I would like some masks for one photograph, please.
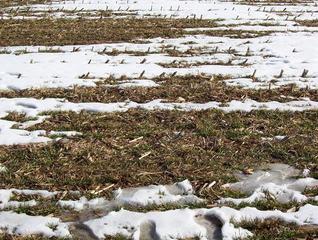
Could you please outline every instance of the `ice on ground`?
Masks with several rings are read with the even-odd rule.
[[[192,193],[194,193],[191,183],[187,179],[182,182],[176,183],[172,185],[152,185],[145,187],[134,188],[122,189],[118,189],[115,194],[115,200],[123,204],[135,204],[144,206],[154,204],[160,205],[161,204],[167,204],[171,203],[176,204],[180,204],[199,203],[203,201]]]
[[[13,208],[17,208],[23,206],[34,206],[38,204],[35,200],[24,201],[20,201],[10,200],[16,195],[24,195],[28,196],[33,195],[39,196],[43,198],[51,198],[57,194],[57,192],[51,192],[44,190],[30,190],[24,189],[26,190],[12,189],[0,189],[0,209]]]
[[[50,117],[51,116],[37,116],[36,119],[29,120],[25,122],[21,123],[15,123],[18,124],[18,128],[21,129],[26,129],[34,126],[41,123],[46,119]]]
[[[85,209],[93,209],[104,208],[108,208],[108,206],[111,206],[111,203],[105,199],[103,198],[96,198],[89,200],[85,197],[82,197],[78,200],[60,200],[58,201],[58,205],[64,208],[68,208],[73,209],[77,211],[81,211]]]
[[[277,135],[278,136],[270,137],[262,137],[261,139],[264,141],[270,141],[275,140],[280,141],[284,140],[288,138],[287,136]]]
[[[74,131],[52,131],[48,133],[46,131],[42,130],[28,131],[20,128],[27,128],[40,123],[44,121],[48,116],[37,116],[38,119],[29,121],[22,123],[0,119],[0,145],[21,145],[35,143],[47,143],[53,140],[49,137],[56,136],[63,136],[70,137],[74,136],[81,135],[81,133]],[[3,116],[5,116],[6,112],[2,112]],[[19,129],[14,128],[14,126],[20,127]]]
[[[160,86],[159,84],[151,80],[147,80],[141,79],[139,80],[135,79],[133,80],[119,81],[117,86],[121,88],[128,88],[145,87],[156,87]]]
[[[101,218],[90,220],[85,223],[93,232],[98,238],[103,239],[108,235],[112,236],[121,235],[135,239],[152,236],[150,239],[181,239],[198,237],[201,239],[212,239],[217,234],[223,239],[232,239],[243,238],[253,235],[249,231],[241,228],[237,228],[233,225],[233,221],[237,223],[244,221],[250,221],[270,219],[278,219],[289,223],[293,223],[301,225],[314,224],[318,224],[318,216],[316,213],[318,210],[318,206],[307,204],[299,209],[297,212],[285,213],[277,210],[269,211],[262,211],[249,207],[238,210],[232,208],[226,207],[207,209],[182,209],[159,212],[156,211],[144,213],[127,211],[123,209],[117,212],[112,212]],[[210,227],[206,228],[202,221],[207,222]],[[214,230],[212,233],[207,230]]]
[[[220,199],[220,203],[228,203],[230,202],[235,204],[248,203],[252,203],[261,200],[266,200],[270,197],[281,203],[298,202],[303,202],[316,197],[308,197],[301,193],[307,188],[318,187],[318,180],[313,178],[298,178],[301,174],[299,170],[284,164],[272,164],[263,170],[258,170],[250,175],[239,174],[238,177],[240,181],[236,183],[226,184],[224,187],[243,192],[251,195],[245,198],[224,198]]]
[[[104,217],[86,222],[85,223],[99,239],[104,239],[106,235],[114,236],[117,235],[121,235],[135,239],[153,239],[151,238],[143,238],[142,234],[149,232],[142,228],[149,222],[153,223],[152,235],[159,237],[154,239],[175,239],[190,238],[196,236],[206,236],[206,229],[195,221],[196,212],[188,209],[180,210],[175,210],[163,212],[153,212],[143,213],[127,211],[123,209],[117,212],[112,212]]]
[[[170,185],[153,185],[135,188],[129,188],[119,189],[114,192],[114,198],[109,201],[103,198],[99,198],[88,200],[87,198],[83,197],[78,200],[61,200],[57,203],[63,207],[67,207],[79,211],[86,209],[98,209],[102,208],[106,209],[110,209],[115,206],[138,205],[136,206],[158,205],[171,204],[175,205],[190,204],[195,204],[203,202],[203,200],[194,195],[193,188],[191,184],[188,180],[186,180]]]
[[[17,122],[0,119],[0,145],[10,145],[19,144],[40,143],[45,143],[51,141],[51,139],[44,136],[42,135],[45,135],[45,131],[38,130],[34,131],[29,131],[21,129],[14,129],[13,126],[19,123],[17,123]],[[5,117],[8,113],[3,112],[1,115]]]
[[[17,208],[21,206],[34,206],[37,204],[35,200],[25,201],[22,202],[18,201],[13,201],[9,200],[13,197],[13,191],[11,190],[6,190],[2,189],[1,191],[0,189],[0,209],[11,208]]]
[[[318,216],[317,214],[318,206],[309,204],[303,205],[305,206],[300,207],[298,211],[294,212],[282,212],[278,210],[270,210],[264,211],[256,209],[257,208],[248,207],[238,210],[233,209],[228,207],[222,207],[219,209],[224,209],[225,214],[231,217],[232,220],[236,222],[247,221],[263,220],[268,219],[278,219],[285,222],[290,223],[294,223],[300,225],[318,225]]]
[[[59,218],[49,217],[35,216],[31,216],[24,214],[20,214],[9,211],[0,212],[0,228],[5,232],[9,234],[16,235],[30,236],[31,235],[42,235],[48,237],[59,237],[61,238],[70,237],[70,233],[68,229],[68,225],[66,223],[62,223]]]
[[[22,145],[34,143],[47,143],[52,141],[51,137],[59,136],[60,137],[70,137],[79,136],[82,134],[81,133],[74,131],[51,131],[47,134],[46,131],[42,130],[29,131],[20,129],[16,129],[10,128],[6,129],[0,128],[0,145]],[[37,124],[41,122],[42,121],[37,121]]]
[[[1,163],[0,164],[0,173],[5,172],[7,172],[7,168]]]
[[[51,131],[47,134],[50,136],[64,136],[68,137],[81,136],[82,134],[82,133],[75,131]]]

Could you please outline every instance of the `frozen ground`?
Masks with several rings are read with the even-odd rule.
[[[237,137],[234,133],[225,141],[210,128],[203,132],[204,146],[200,150],[216,148],[215,152],[225,155],[223,148],[215,146],[237,142],[244,148],[247,143],[256,142],[260,148],[270,145],[272,158],[263,162],[286,162],[286,149],[271,150],[294,137],[296,144],[301,145],[298,138],[308,138],[305,148],[316,149],[317,121],[309,114],[317,112],[318,68],[318,10],[317,1],[291,2],[267,1],[253,2],[238,1],[140,0],[74,0],[70,1],[52,1],[48,3],[1,8],[1,21],[40,21],[47,18],[68,20],[81,19],[160,19],[174,19],[215,20],[216,26],[207,28],[185,28],[183,36],[170,38],[154,37],[125,42],[117,41],[98,44],[51,46],[20,46],[16,44],[0,44],[0,153],[13,149],[31,164],[29,176],[38,169],[37,162],[25,156],[40,156],[38,149],[46,149],[47,164],[55,170],[54,147],[62,145],[68,141],[81,142],[87,137],[87,127],[77,132],[78,126],[67,114],[61,121],[68,123],[68,129],[48,129],[49,124],[60,125],[59,121],[51,122],[56,115],[72,112],[79,114],[103,114],[96,117],[106,118],[115,114],[122,114],[137,110],[149,112],[201,112],[218,109],[220,115],[238,112],[245,114],[274,112],[278,117],[286,112],[301,113],[303,117],[287,121],[285,128],[292,122],[301,121],[302,129],[294,136],[276,135],[253,140],[243,137]],[[257,170],[248,169],[236,175],[237,182],[224,182],[220,171],[218,181],[200,182],[201,175],[210,176],[203,166],[193,166],[194,187],[188,179],[171,185],[156,183],[147,186],[106,175],[95,160],[89,149],[83,149],[82,155],[72,159],[79,164],[87,158],[89,167],[93,166],[100,170],[89,173],[105,178],[102,182],[113,182],[134,187],[113,188],[115,184],[96,185],[89,182],[84,183],[94,191],[68,191],[81,188],[76,185],[77,179],[63,179],[66,185],[63,189],[47,184],[47,188],[55,191],[21,189],[19,185],[28,185],[32,189],[43,187],[40,178],[23,181],[17,177],[15,183],[0,190],[0,231],[10,235],[30,236],[39,235],[47,237],[90,239],[104,239],[121,236],[128,239],[234,239],[251,237],[254,231],[244,227],[246,223],[278,219],[284,224],[313,227],[315,237],[318,233],[318,181],[310,170],[317,171],[317,155],[299,156],[299,165],[309,167],[302,171],[285,164],[266,165]],[[226,95],[226,101],[188,101],[181,96],[170,102],[170,91],[149,97],[148,93],[165,87],[176,78],[187,79],[202,77],[212,84],[218,81],[224,89],[214,95]],[[89,141],[104,141],[104,145],[124,155],[132,142],[142,149],[134,165],[138,169],[153,152],[139,142],[152,134],[146,127],[141,137],[132,133],[126,146],[121,146],[115,133],[107,136],[94,133],[97,138]],[[142,172],[141,176],[150,179],[152,175],[164,173],[164,182],[183,178],[181,165],[177,176],[170,171],[166,162],[174,162],[169,156],[159,155],[152,161],[159,162],[162,167],[158,172]],[[200,126],[200,122],[192,125],[187,122],[194,120],[185,116],[183,128],[173,133],[174,137],[166,144],[158,137],[156,148],[170,149],[169,144],[182,136],[189,129]],[[95,99],[104,101],[68,101],[68,91],[74,90],[74,96],[83,94],[76,88],[89,92],[100,87],[104,88]],[[260,117],[249,121],[248,132],[266,133]],[[0,172],[9,178],[23,170],[19,169],[14,174],[6,167],[15,161],[10,159],[0,164]],[[251,93],[259,99],[253,99],[246,95],[238,99],[232,89],[239,89]],[[234,126],[244,130],[237,120],[232,119],[221,123],[224,129]],[[215,201],[209,202],[201,196],[204,190],[212,194]],[[54,214],[44,214],[46,203],[54,209]],[[185,152],[198,146],[190,144],[181,146]],[[258,207],[273,202],[277,205],[265,210]],[[288,149],[288,154],[298,157],[297,149]],[[226,191],[240,192],[239,196],[226,196]],[[263,151],[258,155],[254,153],[253,158],[263,161]],[[190,82],[189,95],[198,94]],[[171,89],[181,88],[183,83],[171,84]],[[126,161],[122,155],[116,155],[114,161]],[[232,165],[216,159],[214,165]],[[284,89],[284,93],[271,100],[271,93],[280,93]],[[137,102],[129,99],[138,95],[142,100]],[[113,192],[113,197],[104,197],[104,192]],[[187,159],[187,154],[179,150],[178,154]],[[111,90],[118,94],[117,98],[110,95]],[[308,129],[312,131],[310,136],[304,136]],[[44,170],[51,177],[50,167]],[[159,116],[161,123],[169,120]],[[124,94],[131,90],[130,96]],[[62,147],[59,154],[64,155]],[[266,101],[261,100],[265,94]],[[200,186],[200,191],[195,191]]]

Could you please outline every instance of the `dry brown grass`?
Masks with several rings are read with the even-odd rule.
[[[188,31],[187,34],[192,35],[196,35],[200,34],[209,36],[218,37],[240,38],[252,38],[266,36],[271,34],[273,32],[267,31],[259,31],[245,30],[241,30],[230,29],[226,30],[198,30]]]
[[[15,236],[7,234],[1,234],[0,237],[1,240],[45,240],[45,239],[47,240],[48,238],[41,237],[39,236],[33,236],[25,237],[19,236]]]
[[[300,24],[308,27],[318,27],[318,19],[314,19],[316,20],[310,20],[296,21]]]
[[[284,222],[277,219],[268,219],[263,221],[252,221],[248,222],[248,221],[243,222],[238,225],[249,230],[255,234],[253,237],[247,238],[250,240],[264,240],[268,239],[275,240],[295,240],[299,239],[308,240],[315,239],[318,234],[318,228],[313,226],[309,227],[301,227],[294,224],[289,224]]]
[[[0,147],[0,162],[9,169],[7,173],[1,173],[2,177],[1,188],[38,188],[56,190],[79,190],[86,191],[111,184],[115,184],[114,188],[122,187],[172,183],[187,178],[192,181],[198,191],[206,183],[217,181],[216,187],[212,190],[200,194],[212,201],[223,193],[220,185],[229,181],[233,181],[233,171],[249,167],[253,168],[269,162],[278,162],[291,164],[300,168],[307,166],[312,168],[312,173],[316,173],[318,150],[316,146],[318,142],[317,123],[318,112],[287,113],[260,111],[249,113],[233,113],[227,114],[217,111],[188,112],[131,110],[125,113],[113,113],[109,114],[67,113],[53,114],[50,120],[36,127],[37,129],[54,130],[75,130],[83,133],[83,136],[75,138],[69,141],[43,145]],[[261,140],[261,136],[274,136],[277,135],[288,135],[287,140],[270,142]],[[103,192],[105,196],[111,192]]]
[[[32,118],[26,116],[26,114],[22,114],[17,112],[11,112],[4,118],[2,118],[2,119],[10,121],[23,122],[25,122],[32,119]]]
[[[110,19],[54,19],[47,19],[27,20],[0,20],[0,46],[19,45],[57,45],[94,44],[112,42],[131,41],[141,38],[148,39],[146,38],[162,37],[166,38],[179,37],[185,34],[184,28],[209,27],[214,27],[216,22],[209,20],[171,19],[132,19],[128,18]]]
[[[49,98],[53,97],[64,98],[72,102],[102,102],[107,103],[112,102],[129,100],[142,103],[156,99],[165,99],[172,102],[189,101],[202,103],[210,101],[227,102],[234,100],[241,100],[246,98],[250,98],[259,101],[280,101],[282,102],[291,101],[291,97],[296,98],[307,97],[314,101],[318,100],[318,90],[298,89],[291,85],[277,89],[267,90],[250,90],[227,86],[222,82],[223,76],[215,76],[212,81],[210,77],[198,76],[188,76],[180,77],[176,76],[174,77],[167,77],[155,79],[155,81],[161,84],[159,87],[151,88],[138,87],[136,88],[128,88],[108,87],[102,84],[95,87],[75,87],[71,89],[57,88],[59,89],[39,89],[16,91],[6,91],[0,92],[0,97],[8,97],[6,98],[21,97]],[[116,84],[118,80],[109,78],[104,83],[112,84]]]

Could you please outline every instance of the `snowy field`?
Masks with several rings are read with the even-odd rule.
[[[4,239],[153,239],[315,239],[318,234],[318,1],[296,0],[220,1],[212,0],[29,0],[11,1],[3,0],[0,6],[0,175],[0,236]]]

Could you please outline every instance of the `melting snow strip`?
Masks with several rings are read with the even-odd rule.
[[[0,98],[0,117],[4,118],[12,111],[25,114],[29,117],[35,117],[44,112],[71,111],[78,112],[82,111],[95,112],[124,112],[133,109],[139,108],[147,110],[168,110],[191,111],[196,111],[212,109],[217,109],[226,112],[238,111],[247,112],[255,110],[268,110],[291,111],[295,111],[318,110],[318,102],[307,100],[292,101],[283,103],[274,101],[268,102],[259,102],[248,99],[241,101],[234,100],[227,103],[214,102],[200,103],[184,102],[186,103],[167,103],[160,99],[154,100],[147,103],[138,103],[129,101],[125,102],[107,103],[74,103],[66,101],[62,99],[52,99],[16,98]],[[33,131],[29,131],[21,129],[15,129],[11,128],[17,123],[12,121],[0,120],[0,145],[8,145],[47,142],[51,141],[51,138],[47,137],[46,131],[41,130]],[[55,134],[69,136],[80,135],[80,133],[72,131],[70,132],[55,132]],[[40,118],[35,123],[39,123],[46,118]],[[34,124],[34,120],[30,125]],[[48,134],[52,136],[52,132]]]
[[[298,202],[302,202],[317,198],[318,197],[308,197],[301,193],[307,188],[316,187],[318,186],[318,180],[313,178],[297,178],[300,172],[297,170],[287,165],[281,164],[273,164],[269,166],[269,170],[259,170],[249,175],[238,175],[240,182],[224,185],[223,187],[238,191],[240,191],[251,195],[246,198],[224,198],[220,199],[220,203],[233,203],[237,205],[244,203],[251,203],[262,200],[266,200],[270,197],[281,203]]]
[[[73,209],[79,211],[86,209],[99,208],[110,208],[113,206],[138,205],[137,206],[157,205],[172,204],[176,205],[183,204],[190,204],[201,203],[203,200],[195,196],[192,186],[188,180],[174,184],[172,185],[152,185],[144,187],[121,189],[116,190],[114,193],[114,199],[110,201],[102,198],[98,198],[90,200],[87,200],[84,196],[79,200],[75,201],[69,200],[61,200],[57,203],[63,207],[68,207]]]
[[[24,214],[20,214],[10,211],[2,211],[0,214],[0,228],[5,230],[5,232],[9,234],[26,236],[35,235],[43,235],[47,237],[59,237],[61,238],[70,237],[71,235],[68,229],[68,225],[66,223],[62,223],[60,219],[52,217],[35,216],[31,216]]]
[[[226,207],[207,209],[182,209],[159,212],[150,212],[144,213],[127,211],[123,209],[117,212],[112,212],[103,217],[85,222],[85,223],[93,232],[98,238],[103,239],[108,235],[112,236],[119,235],[135,239],[161,239],[183,239],[197,237],[201,239],[210,239],[216,234],[221,235],[223,239],[231,239],[244,238],[252,235],[252,233],[242,228],[235,227],[233,223],[239,223],[243,221],[250,221],[270,219],[278,219],[288,223],[294,223],[299,225],[318,224],[318,206],[307,204],[299,209],[297,212],[285,213],[277,210],[269,211],[261,211],[254,208],[248,207],[238,210]],[[208,226],[209,228],[203,227]]]

